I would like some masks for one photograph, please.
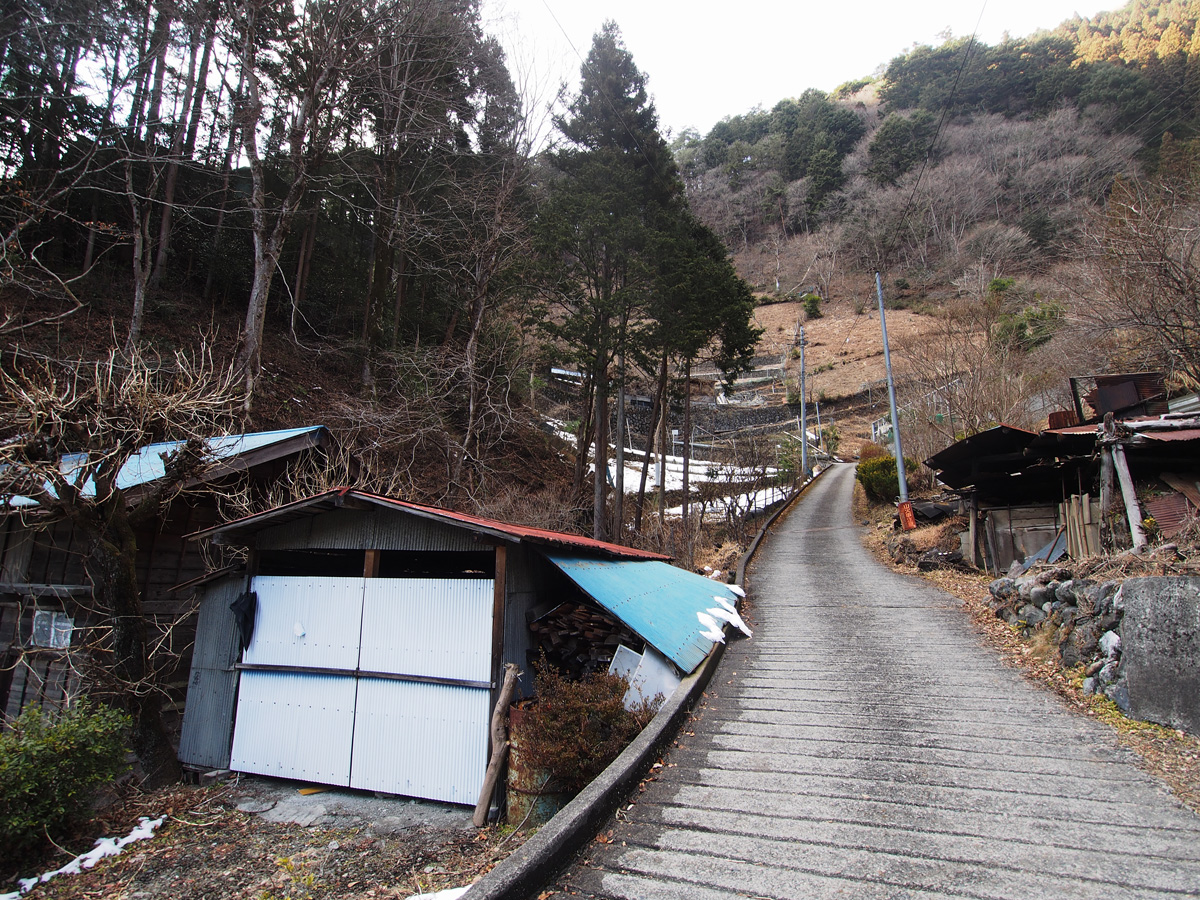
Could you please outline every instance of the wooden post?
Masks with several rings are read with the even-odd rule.
[[[972,492],[968,503],[969,529],[970,563],[977,568],[983,568],[979,550],[978,516],[979,514],[977,493]]]
[[[377,549],[369,549],[365,551],[363,578],[377,578],[380,570],[381,551]]]
[[[1142,526],[1142,519],[1132,478],[1125,456],[1123,448],[1120,444],[1114,444],[1112,448],[1113,462],[1120,486],[1135,550],[1147,545],[1147,538]]]
[[[491,734],[492,752],[472,821],[475,827],[482,828],[487,824],[490,800],[509,748],[507,725],[507,716],[520,672],[516,664],[510,663],[504,666],[504,679],[491,720]]]
[[[492,655],[490,671],[494,689],[500,680],[502,662],[504,655],[504,637],[506,621],[507,547],[502,544],[495,546],[493,607],[492,622]]]

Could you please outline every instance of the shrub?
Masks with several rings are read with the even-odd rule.
[[[31,704],[13,721],[11,730],[0,735],[0,845],[15,857],[19,852],[37,849],[47,836],[56,840],[89,815],[96,788],[121,774],[128,766],[125,738],[129,723],[128,718],[115,710],[80,702],[57,714],[48,714]]]
[[[822,428],[821,432],[824,439],[827,452],[832,456],[836,456],[840,443],[840,435],[836,425],[830,424]]]
[[[623,699],[630,685],[624,677],[595,672],[575,682],[549,664],[543,655],[535,675],[536,703],[528,710],[521,748],[522,758],[531,769],[540,769],[549,774],[554,785],[562,790],[574,792],[581,790],[611,763],[640,731],[644,722],[624,706]]]
[[[860,461],[865,461],[876,458],[881,458],[888,455],[886,450],[876,443],[870,442],[864,442],[859,449],[859,457]]]
[[[895,458],[889,455],[875,457],[861,461],[856,468],[856,477],[862,485],[869,499],[875,502],[884,503],[891,502],[899,493],[899,484]],[[916,472],[918,463],[905,456],[906,470]]]
[[[818,294],[810,292],[801,297],[807,319],[812,320],[821,318],[823,315],[820,308],[821,298]]]

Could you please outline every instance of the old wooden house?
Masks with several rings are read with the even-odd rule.
[[[1039,432],[1002,424],[959,441],[926,460],[941,482],[962,497],[969,524],[963,535],[963,556],[978,566],[1000,573],[1016,562],[1065,554],[1077,559],[1120,547],[1139,546],[1149,540],[1148,530],[1168,538],[1200,510],[1200,420],[1193,411],[1173,410],[1167,399],[1162,376],[1150,372],[1125,375],[1101,375],[1070,379],[1075,409],[1050,414],[1050,427]]]
[[[88,608],[92,590],[84,572],[85,539],[66,521],[49,519],[35,505],[16,496],[0,508],[0,714],[6,719],[16,715],[27,703],[56,706],[78,681],[73,649],[79,642],[78,631],[93,620]],[[236,485],[264,488],[278,478],[288,465],[308,453],[323,453],[330,443],[330,432],[323,426],[217,437],[208,441],[213,460],[201,483],[175,498],[151,524],[137,531],[137,571],[144,611],[162,636],[163,650],[179,662],[178,682],[166,685],[175,694],[176,725],[182,708],[195,620],[188,595],[172,590],[175,586],[204,574],[208,565],[197,544],[184,540],[187,534],[211,525],[219,518],[216,493]],[[164,457],[179,445],[170,442],[147,446],[131,457],[122,469],[117,482],[131,503],[164,475]]]

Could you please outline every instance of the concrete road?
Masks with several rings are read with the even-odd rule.
[[[981,644],[956,600],[915,578],[893,574],[864,551],[849,511],[854,469],[847,465],[828,472],[770,536],[749,577],[756,634],[729,646],[697,720],[687,727],[656,780],[603,829],[604,834],[544,897],[658,898],[907,898],[1172,898],[1200,896],[1200,820],[1117,747],[1110,731],[1065,708],[1052,694],[1033,686]]]

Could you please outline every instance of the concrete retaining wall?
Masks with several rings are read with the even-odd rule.
[[[1200,735],[1200,577],[1147,577],[1127,579],[1122,586],[1120,602],[1124,609],[1121,633],[1123,674],[1127,684],[1131,716]]]

